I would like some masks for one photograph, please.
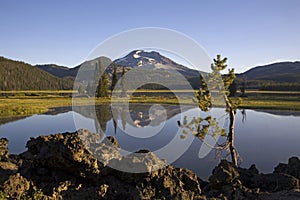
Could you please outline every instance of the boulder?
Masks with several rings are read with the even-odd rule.
[[[262,174],[254,176],[253,179],[254,185],[258,188],[260,188],[260,190],[270,192],[275,192],[279,191],[288,190],[299,189],[299,180],[296,178],[292,176],[285,174],[279,174],[274,173],[270,174]]]
[[[162,169],[152,172],[148,173],[144,178],[137,182],[136,188],[140,191],[140,195],[141,199],[202,199],[200,185],[197,177],[194,173],[189,170],[180,168],[181,169],[177,169],[171,166],[169,166]]]
[[[101,138],[99,134],[92,133],[86,129],[82,129],[78,131],[78,135],[84,145],[85,148],[104,166],[106,166],[111,159],[121,159],[120,148],[118,141],[114,137],[110,136],[106,137],[101,141]]]
[[[292,157],[288,159],[288,164],[281,163],[275,167],[274,172],[275,173],[279,173],[288,174],[297,178],[300,180],[300,159],[297,157]]]
[[[223,160],[213,170],[208,182],[202,181],[192,171],[181,168],[174,168],[148,150],[141,150],[126,156],[120,155],[120,147],[116,138],[112,137],[101,138],[100,134],[95,134],[83,129],[73,133],[67,133],[31,138],[27,143],[28,150],[18,156],[8,155],[7,146],[7,140],[2,139],[2,150],[0,165],[0,192],[12,199],[22,199],[35,196],[44,199],[203,199],[207,198],[228,199],[265,199],[276,198],[285,191],[295,197],[299,197],[299,159],[295,157],[289,159],[288,164],[279,164],[272,174],[259,174],[254,164],[248,169],[233,166],[231,162]]]
[[[129,169],[129,167],[137,172],[144,172],[142,173],[130,173],[125,171],[115,170],[111,170],[108,174],[109,176],[113,176],[119,180],[124,184],[128,186],[134,185],[139,195],[139,199],[201,199],[201,190],[199,181],[198,177],[194,173],[189,170],[180,168],[175,168],[172,166],[166,166],[166,161],[160,159],[153,153],[148,150],[141,150],[137,152],[124,157],[120,160],[116,159],[112,159],[108,165],[109,166],[119,166],[118,169]],[[114,187],[114,183],[108,186],[113,190]]]
[[[204,193],[209,197],[214,198],[212,197],[216,197],[219,199],[233,199],[230,197],[237,196],[244,196],[244,194],[242,194],[243,189],[242,185],[240,181],[240,175],[238,171],[237,167],[233,166],[232,163],[226,160],[221,160],[220,164],[213,169],[212,174],[209,178],[209,183],[204,189]]]
[[[237,167],[232,165],[232,163],[225,160],[222,160],[218,166],[214,168],[212,174],[209,178],[209,183],[204,189],[204,193],[209,197],[214,197],[232,199],[256,199],[264,192],[274,192],[292,190],[299,189],[299,180],[296,178],[287,174],[280,174],[276,173],[268,174],[261,174],[260,175],[254,164],[248,169]]]
[[[55,199],[154,199],[202,199],[199,179],[192,171],[185,169],[177,169],[171,166],[166,166],[166,162],[148,150],[142,150],[126,156],[121,156],[119,150],[119,145],[117,141],[114,137],[109,137],[101,139],[98,134],[94,134],[86,130],[81,130],[74,133],[66,133],[32,138],[27,143],[28,150],[20,155],[23,160],[23,164],[19,170],[26,179],[32,182],[37,187],[41,189],[46,196]],[[112,166],[116,166],[119,169],[128,169],[133,166],[134,169],[144,173],[131,173],[114,169]]]
[[[9,176],[14,174],[17,172],[18,166],[15,164],[9,161],[8,148],[8,140],[5,138],[1,138],[0,141],[0,184],[3,184],[4,181],[8,179]]]
[[[240,176],[239,179],[241,181],[242,185],[247,187],[248,188],[257,188],[256,184],[253,180],[253,178],[257,175],[259,175],[259,172],[254,164],[252,165],[251,165],[249,169],[246,169],[238,167],[237,170]]]
[[[1,138],[0,141],[0,161],[4,160],[8,158],[8,140],[5,138]]]
[[[2,162],[0,160],[0,184],[3,184],[4,181],[8,179],[9,176],[17,173],[18,167],[17,165],[11,162],[6,162],[8,161]]]
[[[212,170],[212,175],[209,177],[210,187],[217,189],[226,185],[232,184],[232,183],[236,182],[237,179],[238,181],[240,176],[237,169],[237,168],[232,165],[232,163],[231,163],[226,160],[221,160],[220,164]]]
[[[23,172],[29,176],[31,176],[30,172],[31,173],[37,173],[37,175],[45,175],[54,174],[51,172],[59,170],[61,172],[63,172],[59,175],[70,175],[73,177],[77,177],[89,179],[97,179],[97,176],[100,172],[102,164],[86,149],[81,140],[77,132],[71,133],[58,134],[46,136],[40,136],[36,138],[32,138],[28,141],[26,147],[29,149],[21,155],[29,163],[28,165],[24,164],[23,167]]]
[[[110,160],[108,166],[117,170],[120,171],[130,172],[134,174],[141,173],[156,171],[166,166],[166,161],[162,160],[159,158],[153,153],[148,150],[141,150],[134,153],[124,156],[121,158],[114,158]]]
[[[262,200],[299,200],[300,198],[300,191],[298,190],[292,190],[290,191],[281,191],[270,193],[262,193],[259,195],[259,199]]]

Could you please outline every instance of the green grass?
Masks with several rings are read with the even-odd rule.
[[[300,97],[298,96],[285,96],[287,97],[281,96],[252,96],[254,97],[243,98],[240,107],[242,108],[261,109],[267,109],[286,110],[300,110]]]
[[[32,99],[26,98],[28,99],[7,98],[5,99],[0,99],[0,116],[7,116],[5,117],[14,116],[23,116],[47,112],[49,108],[53,107],[57,107],[67,105],[69,104],[67,99],[61,99],[63,98],[57,99],[38,99],[36,98]]]
[[[2,200],[6,199],[6,197],[5,193],[1,190],[0,191],[0,200]]]
[[[72,106],[72,98],[68,96],[68,97],[58,95],[65,92],[71,94],[71,91],[37,91],[39,92],[45,92],[52,93],[42,96],[17,96],[19,95],[11,96],[0,96],[0,117],[25,116],[47,112],[51,108],[57,107]],[[269,109],[292,110],[300,110],[300,94],[296,93],[283,92],[277,93],[273,91],[260,93],[259,91],[250,91],[246,94],[250,96],[246,98],[242,98],[242,102],[239,108],[260,109]],[[178,99],[173,96],[164,96],[163,94],[156,96],[144,96],[133,97],[129,99],[129,103],[152,103],[179,104]],[[76,105],[89,105],[107,103],[111,102],[111,98],[76,98],[75,101]],[[193,102],[191,98],[180,98],[180,104],[192,104]],[[113,99],[112,102],[121,102],[128,101],[128,99]],[[149,90],[142,92],[148,93]],[[183,93],[187,91],[179,91]],[[154,94],[154,91],[150,92]],[[29,91],[32,92],[37,92],[35,91]]]
[[[78,92],[74,90],[20,90],[16,91],[12,90],[13,91],[0,91],[0,94],[13,94],[17,96],[18,96],[18,94],[30,93],[39,94],[71,94],[75,92],[76,93]]]

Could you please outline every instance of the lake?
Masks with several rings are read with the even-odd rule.
[[[159,157],[167,160],[175,166],[188,168],[195,172],[200,178],[207,179],[212,170],[223,156],[217,156],[215,150],[208,151],[206,156],[202,153],[203,158],[199,158],[200,149],[203,145],[199,139],[190,134],[187,135],[186,139],[182,139],[182,130],[177,126],[177,121],[182,121],[184,116],[191,117],[205,115],[198,110],[200,109],[189,106],[167,105],[133,104],[128,107],[128,112],[123,112],[125,109],[121,106],[116,106],[111,110],[110,105],[103,105],[94,107],[90,106],[54,109],[48,113],[22,118],[13,118],[0,121],[0,137],[6,137],[9,141],[9,149],[10,153],[20,153],[26,150],[25,146],[30,137],[36,137],[40,135],[44,135],[67,132],[73,132],[78,129],[85,128],[102,135],[111,135],[116,137],[122,149],[123,155],[143,149],[148,149],[155,152]],[[300,138],[300,116],[298,112],[280,111],[270,111],[238,110],[236,116],[236,147],[242,160],[240,165],[247,168],[254,163],[260,172],[267,173],[272,172],[275,166],[280,162],[287,162],[288,158],[292,156],[300,156],[300,150],[299,146]],[[228,121],[223,108],[214,108],[211,113],[216,116],[220,121],[220,126],[227,127]]]

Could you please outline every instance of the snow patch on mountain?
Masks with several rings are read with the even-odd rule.
[[[142,51],[139,50],[134,53],[136,54],[133,54],[133,57],[135,58],[139,58],[142,57],[138,54]]]
[[[143,66],[143,64],[142,60],[140,60],[137,65],[139,66]]]

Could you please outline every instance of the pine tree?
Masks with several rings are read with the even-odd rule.
[[[112,65],[114,66],[112,78],[111,86],[110,90],[111,88],[111,94],[113,90],[114,90],[115,86],[116,85],[118,80],[117,79],[117,68],[116,64]]]
[[[96,108],[96,113],[97,119],[99,123],[100,127],[100,132],[104,133],[106,132],[107,124],[108,121],[111,120],[112,116],[112,113],[110,112],[109,105],[107,104],[101,104],[103,105],[98,105]]]
[[[121,93],[121,97],[126,97],[127,96],[125,87],[126,81],[126,74],[124,66],[122,72],[121,86],[122,90]]]
[[[103,73],[100,78],[99,80],[97,89],[96,94],[97,97],[108,97],[108,88],[109,90],[108,80],[106,72],[103,72]]]
[[[91,83],[89,82],[86,88],[86,93],[91,96],[93,96],[93,88]]]
[[[247,97],[246,92],[246,76],[243,76],[242,78],[242,82],[240,87],[241,95],[239,96],[243,97]]]
[[[107,97],[109,96],[108,92],[109,88],[109,83],[107,74],[105,70],[105,60],[101,59],[97,61],[99,62],[96,62],[95,71],[95,80],[99,79],[97,88],[96,89],[96,97]],[[96,84],[96,81],[95,82]]]
[[[230,84],[229,89],[229,97],[235,97],[237,90],[237,85],[236,81],[234,81]]]
[[[235,134],[234,129],[235,117],[236,109],[240,102],[234,102],[229,98],[230,94],[230,90],[229,89],[235,79],[234,69],[230,69],[228,74],[222,78],[221,71],[227,68],[227,58],[221,59],[221,55],[217,55],[217,59],[214,59],[214,62],[211,67],[212,72],[207,74],[204,81],[204,77],[200,76],[200,80],[201,86],[199,90],[195,93],[196,101],[200,109],[205,112],[209,111],[213,104],[221,100],[217,98],[221,97],[225,101],[226,107],[226,111],[229,116],[229,121],[228,134],[226,134],[225,129],[220,129],[217,121],[210,116],[208,116],[205,118],[195,118],[190,122],[188,124],[186,116],[182,124],[179,121],[178,123],[180,127],[184,128],[183,133],[186,134],[190,131],[204,142],[204,138],[209,132],[209,130],[213,130],[212,136],[215,137],[218,135],[225,136],[227,137],[225,144],[217,144],[217,146],[211,146],[208,144],[206,144],[212,148],[220,150],[226,149],[230,152],[232,161],[234,165],[237,165],[237,153],[234,142],[235,142],[234,138]],[[218,95],[212,95],[211,90],[217,91]],[[182,138],[185,138],[184,134]]]

